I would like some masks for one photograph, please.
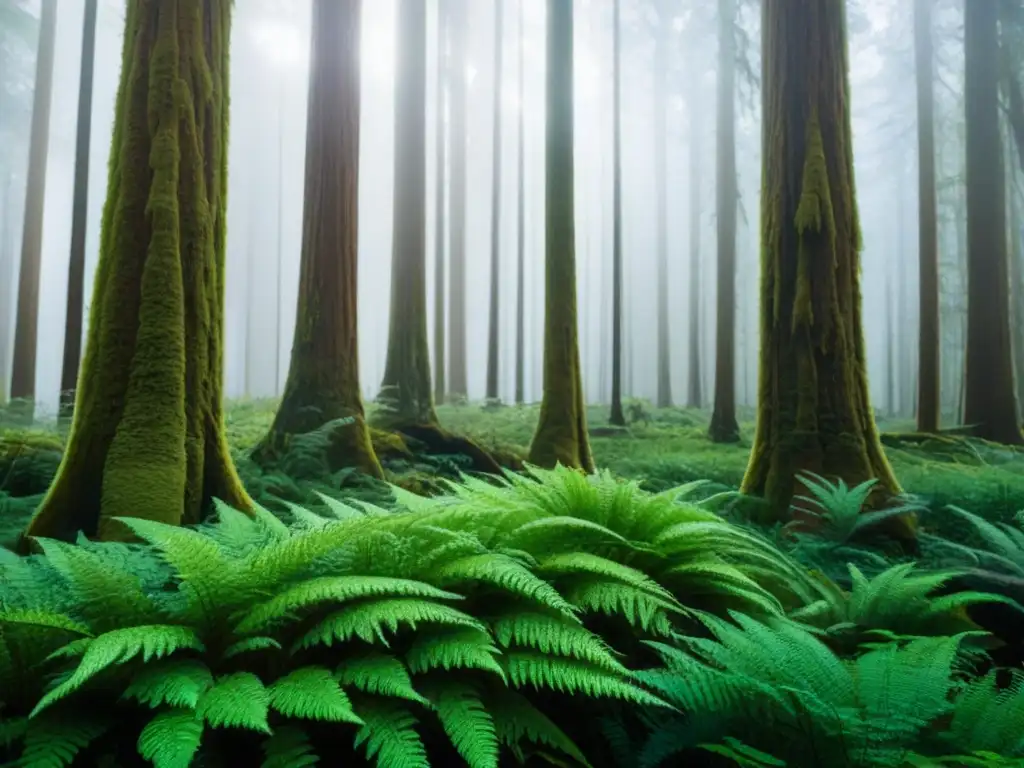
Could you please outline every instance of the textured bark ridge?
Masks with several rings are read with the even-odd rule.
[[[557,463],[591,472],[594,468],[587,427],[578,344],[575,262],[573,124],[573,18],[572,0],[548,0],[546,168],[545,340],[544,346],[543,397],[538,425],[530,450],[529,461],[537,466],[552,467]]]
[[[315,0],[313,7],[313,30],[307,128],[303,234],[297,316],[290,366],[282,402],[270,432],[256,453],[267,455],[286,450],[291,436],[315,430],[325,423],[348,417],[353,420],[333,431],[329,459],[332,467],[354,467],[377,478],[384,477],[366,425],[358,375],[357,300],[360,79],[359,72],[360,3],[340,3],[335,0]]]
[[[198,523],[214,496],[241,510],[252,507],[231,461],[225,439],[222,408],[222,349],[230,0],[135,0],[127,5],[122,72],[117,100],[108,189],[86,349],[79,381],[73,421],[62,463],[50,491],[28,526],[27,535],[71,538],[80,530],[104,539],[117,539],[126,533],[113,517],[140,517],[173,524]]]
[[[798,473],[808,470],[852,484],[874,477],[877,481],[874,503],[880,503],[900,489],[882,449],[869,402],[861,312],[859,223],[855,199],[848,92],[845,11],[843,0],[765,0],[763,11],[764,58],[763,62],[764,166],[761,220],[762,224],[761,351],[757,428],[742,491],[764,496],[777,514],[784,515],[799,484]],[[891,532],[900,536],[913,535],[913,518],[897,518]]]

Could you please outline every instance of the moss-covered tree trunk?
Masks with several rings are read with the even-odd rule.
[[[61,466],[47,496],[28,526],[27,535],[70,538],[79,530],[108,540],[123,535],[114,517],[140,517],[174,524],[199,522],[214,496],[242,510],[252,506],[236,474],[225,440],[222,407],[222,380],[230,0],[137,0],[127,5],[122,69],[114,123],[109,180],[88,333],[70,434]]]
[[[861,312],[859,223],[855,197],[849,103],[845,0],[765,0],[763,7],[763,124],[761,342],[757,425],[751,456],[742,486],[743,492],[764,496],[776,514],[784,515],[799,484],[798,473],[807,470],[854,484],[872,478],[878,480],[878,499],[900,490],[880,443],[869,400]]]
[[[935,432],[939,429],[941,407],[940,394],[941,381],[938,240],[934,115],[932,0],[915,0],[914,23],[918,149],[919,255],[919,337],[917,429],[922,432]]]
[[[619,426],[626,425],[622,402],[623,324],[623,227],[621,136],[621,19],[620,0],[613,0],[613,104],[612,108],[613,126],[613,239],[611,389],[610,423]]]
[[[587,428],[578,342],[575,258],[573,44],[573,0],[547,0],[546,147],[545,176],[546,203],[545,216],[546,241],[545,264],[545,323],[543,396],[539,421],[528,459],[537,466],[552,467],[557,463],[591,472],[594,468]]]
[[[976,436],[1004,443],[1017,444],[1024,442],[1018,422],[1011,349],[1004,164],[1000,117],[999,90],[1000,70],[998,25],[999,3],[969,2],[965,4],[964,48],[965,52],[966,166],[968,281],[968,323],[965,372],[964,423],[973,426]]]
[[[427,324],[425,267],[426,195],[425,95],[426,91],[426,16],[425,3],[403,3],[397,5],[394,192],[390,322],[387,357],[382,384],[382,399],[387,402],[388,420],[398,424],[437,425],[437,419],[432,396]]]
[[[715,442],[735,442],[739,440],[739,429],[736,416],[735,351],[736,281],[736,232],[738,200],[735,131],[735,29],[735,0],[718,0],[719,39],[717,112],[716,190],[717,204],[717,292],[714,402],[708,436]]]
[[[336,419],[349,418],[354,421],[340,426],[332,435],[329,459],[333,467],[350,466],[377,477],[384,476],[373,448],[365,420],[359,382],[357,316],[358,217],[360,101],[360,35],[361,1],[314,0],[307,124],[303,234],[296,324],[290,363],[283,398],[270,432],[260,448],[271,454],[286,450],[291,436],[308,432]]]

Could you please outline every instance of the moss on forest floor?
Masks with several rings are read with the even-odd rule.
[[[655,409],[639,404],[630,409],[633,422],[625,430],[609,427],[606,406],[592,406],[587,416],[596,463],[622,477],[640,480],[650,490],[658,491],[695,480],[709,480],[719,488],[737,488],[745,470],[753,427],[751,411],[741,412],[741,441],[735,444],[714,444],[707,438],[708,412],[683,408]],[[911,433],[912,425],[906,422],[881,422],[885,447],[903,487],[935,511],[953,503],[993,520],[1007,521],[1024,506],[1024,451],[975,440],[949,436],[925,439]],[[275,467],[265,471],[247,458],[247,453],[261,440],[272,422],[276,400],[234,402],[227,408],[227,434],[244,482],[256,501],[271,509],[283,509],[282,501],[315,505],[320,503],[314,491],[337,497],[354,497],[383,506],[391,501],[387,486],[352,471],[327,472],[319,456],[315,432]],[[0,429],[0,545],[9,545],[27,521],[59,464],[62,437],[53,429]],[[447,430],[473,438],[507,466],[516,466],[533,435],[539,408],[534,406],[496,408],[479,405],[438,406],[439,419]],[[468,457],[428,455],[394,435],[374,431],[373,438],[389,480],[417,493],[434,493],[440,479],[455,477],[468,466]],[[930,514],[922,521],[924,527],[962,540],[950,516]]]

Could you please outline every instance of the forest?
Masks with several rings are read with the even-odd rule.
[[[1024,768],[1024,0],[0,0],[0,767],[547,767]]]

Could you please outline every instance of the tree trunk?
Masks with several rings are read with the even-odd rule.
[[[917,426],[918,432],[935,432],[939,429],[941,412],[940,397],[941,378],[938,246],[935,155],[933,74],[934,58],[932,39],[932,0],[915,0],[914,14],[918,141],[919,261],[919,336]]]
[[[668,106],[667,80],[672,26],[667,9],[663,2],[658,33],[656,35],[654,70],[654,141],[657,218],[657,324],[658,332],[657,355],[657,407],[667,408],[672,406],[670,323],[669,318],[668,233],[667,220],[667,134]]]
[[[491,259],[488,351],[486,381],[486,398],[491,401],[499,401],[499,365],[500,311],[499,296],[500,274],[500,244],[502,160],[501,127],[502,63],[504,2],[498,0],[494,6],[494,66],[493,111],[491,238]]]
[[[242,510],[252,506],[234,469],[225,439],[222,400],[230,0],[208,0],[171,4],[151,0],[127,5],[121,79],[116,105],[107,200],[87,341],[70,434],[60,468],[46,498],[28,526],[27,535],[71,539],[79,529],[103,539],[121,538],[125,532],[115,517],[141,517],[171,524],[200,522],[214,497]]]
[[[558,464],[593,472],[594,464],[589,443],[578,343],[575,253],[574,186],[573,0],[547,0],[546,145],[545,176],[546,203],[545,208],[546,243],[545,248],[545,326],[543,396],[538,426],[530,450],[529,461],[537,466],[552,467]]]
[[[449,0],[451,48],[450,115],[451,144],[450,215],[450,265],[448,340],[448,393],[457,401],[466,399],[468,392],[466,336],[467,328],[466,299],[466,207],[467,185],[467,85],[466,70],[467,66],[466,43],[469,6],[467,0]]]
[[[621,426],[626,424],[622,405],[623,317],[622,297],[623,289],[622,217],[621,119],[621,21],[620,0],[614,0],[613,11],[613,104],[612,108],[613,124],[613,265],[612,288],[612,355],[610,424]]]
[[[719,41],[716,192],[717,198],[717,286],[714,406],[708,435],[714,442],[737,442],[740,436],[736,415],[735,356],[736,276],[737,179],[735,133],[735,52],[734,48],[735,0],[719,0]]]
[[[426,13],[424,2],[397,4],[398,26],[395,105],[394,224],[391,283],[390,323],[387,356],[380,399],[387,404],[386,420],[415,425],[437,425],[437,418],[432,398],[431,375],[427,332],[425,268],[426,185],[425,172]],[[460,134],[452,129],[453,146],[461,140]],[[453,82],[452,94],[461,89]]]
[[[443,400],[446,388],[446,317],[445,218],[446,171],[445,160],[446,131],[445,108],[445,95],[449,88],[449,74],[447,65],[448,21],[446,0],[438,0],[438,22],[436,142],[435,222],[434,325],[434,393],[435,401]]]
[[[89,160],[94,61],[98,0],[86,0],[84,14],[77,126],[74,189],[64,342],[59,415],[62,420],[70,420],[73,411],[75,386],[77,382],[81,353],[84,293],[85,243],[88,203]]]
[[[1011,225],[1010,273],[1011,291],[1014,305],[1013,330],[1013,340],[1015,367],[1015,390],[1018,403],[1024,403],[1024,248],[1022,248],[1022,227],[1024,223],[1019,195],[1015,191],[1011,198]]]
[[[331,421],[347,418],[354,420],[333,431],[329,455],[332,468],[351,467],[381,479],[383,473],[372,446],[364,415],[359,382],[357,301],[360,92],[359,66],[361,2],[314,1],[313,12],[307,126],[303,233],[297,313],[292,352],[283,398],[269,434],[261,446],[264,457],[286,451],[291,436],[312,431]]]
[[[524,95],[524,69],[523,65],[525,54],[524,43],[525,37],[523,3],[519,2],[518,7],[518,30],[519,34],[518,83],[517,178],[517,278],[516,325],[515,404],[523,404],[525,399],[524,384],[525,350],[525,173],[524,150],[525,146]]]
[[[0,208],[0,292],[0,366],[0,405],[6,405],[10,370],[10,326],[12,315],[10,298],[13,267],[13,197],[14,177],[12,172],[6,171],[3,183],[3,196]]]
[[[23,417],[30,421],[34,410],[31,402],[35,396],[35,387],[41,258],[46,176],[52,93],[57,6],[55,0],[42,0],[41,19],[37,52],[24,217],[11,383],[11,399],[25,399]]]
[[[844,0],[765,0],[762,9],[763,41],[763,148],[761,342],[757,428],[742,491],[763,496],[777,515],[786,516],[795,491],[802,486],[798,475],[806,470],[851,484],[876,479],[875,504],[900,490],[881,445],[870,405],[861,314],[860,240],[853,171]],[[915,528],[911,517],[895,519],[891,533],[909,537]]]
[[[1010,334],[1005,192],[1002,139],[999,120],[999,92],[998,3],[966,3],[965,8],[965,72],[967,228],[968,250],[968,320],[964,406],[964,418],[978,437],[1010,444],[1024,443],[1017,417]]]
[[[700,409],[703,405],[701,358],[701,268],[700,257],[701,175],[700,166],[702,149],[701,144],[699,68],[692,62],[691,78],[688,109],[690,120],[689,155],[689,240],[690,262],[689,309],[689,329],[688,350],[689,356],[687,402],[687,407]]]

